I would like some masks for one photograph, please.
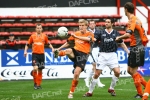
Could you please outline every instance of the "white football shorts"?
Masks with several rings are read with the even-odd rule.
[[[94,49],[93,47],[92,54],[92,56],[91,55],[89,55],[88,60],[90,63],[93,63],[94,61],[95,60],[95,62],[97,62],[98,55],[99,51],[99,47],[95,47]],[[93,61],[93,59],[94,58],[95,59]],[[92,57],[93,56],[93,57],[92,59]]]
[[[103,52],[99,52],[98,60],[96,65],[96,69],[103,70],[107,65],[112,71],[113,68],[118,67],[119,67],[119,62],[118,61],[117,54],[114,52],[107,53]]]

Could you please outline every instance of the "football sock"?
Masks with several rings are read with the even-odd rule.
[[[92,76],[92,79],[90,83],[89,89],[89,93],[92,93],[97,83],[98,79],[94,79]]]
[[[59,51],[59,56],[65,56],[66,54],[64,50],[60,50],[62,51]]]
[[[114,75],[113,74],[112,80],[110,85],[110,89],[113,89],[114,91],[114,86],[115,88],[117,81],[118,83],[119,78]]]
[[[78,83],[78,81],[76,80],[72,80],[72,84],[70,90],[71,94],[72,93],[74,92],[76,87]]]
[[[91,69],[90,68],[87,74],[86,80],[89,81],[90,81],[90,80],[94,74],[94,71]]]
[[[43,72],[39,71],[38,76],[37,86],[40,86],[42,81],[42,73]]]
[[[33,78],[34,83],[37,84],[37,71],[33,70],[32,72]]]
[[[142,89],[141,82],[139,80],[139,75],[137,71],[133,76],[132,74],[133,81],[134,79],[134,84],[139,95],[140,95],[144,94],[142,93]]]
[[[142,100],[148,100],[148,99],[150,92],[150,79],[147,83],[146,88],[145,88]]]
[[[139,79],[139,80],[144,87],[146,87],[147,82],[146,81],[141,75],[142,74],[138,73]]]

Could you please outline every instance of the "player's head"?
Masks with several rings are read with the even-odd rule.
[[[41,24],[39,23],[37,24],[36,25],[36,31],[38,34],[42,33],[42,31],[43,29]]]
[[[95,30],[96,24],[95,20],[89,20],[89,28],[93,30],[94,28]]]
[[[10,33],[9,36],[9,40],[13,41],[14,39],[15,38],[13,33]]]
[[[134,6],[131,2],[127,2],[124,6],[124,11],[126,16],[129,14],[127,13],[133,14],[134,12],[135,7]]]
[[[87,29],[88,25],[88,21],[84,19],[79,19],[78,24],[79,22],[79,29],[81,32],[85,32]]]
[[[113,24],[114,24],[114,20],[111,18],[107,18],[105,21],[105,26],[107,29],[112,28]]]

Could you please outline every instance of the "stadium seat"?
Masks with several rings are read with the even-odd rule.
[[[123,17],[119,15],[118,15],[110,15],[111,18],[114,18],[119,19]]]
[[[60,16],[54,16],[50,15],[52,16],[47,16],[52,19],[58,19],[62,17]]]
[[[126,33],[126,31],[125,31],[117,31],[122,35]]]
[[[9,33],[7,32],[0,32],[0,36],[9,36]]]
[[[48,31],[44,31],[46,32],[42,32],[48,35],[49,36],[56,36],[56,33],[54,32]]]
[[[8,20],[9,19],[16,19],[18,17],[16,16],[6,16]]]
[[[50,43],[53,44],[63,44],[67,41],[61,40],[51,40]]]
[[[98,18],[98,19],[102,17],[98,15],[91,15],[90,18],[95,18],[93,19]]]
[[[31,23],[24,23],[24,26],[35,27],[36,25],[37,24]]]
[[[9,32],[15,35],[16,36],[21,36],[22,35],[21,32]]]
[[[22,19],[29,19],[29,17],[27,16],[17,16],[17,18]]]
[[[127,23],[125,22],[115,22],[115,24],[113,25],[118,26],[127,26]]]
[[[74,15],[70,15],[70,18],[74,18],[75,19],[80,18],[80,16]]]
[[[70,16],[63,15],[59,16],[63,19],[70,19]]]
[[[26,44],[27,42],[27,40],[20,40],[19,43],[22,44]]]
[[[33,32],[21,32],[22,35],[30,36],[32,33]]]
[[[8,17],[6,16],[0,16],[0,19],[6,19]]]
[[[14,26],[10,23],[2,23],[0,26],[1,27],[11,27]]]
[[[24,24],[20,23],[14,23],[13,26],[16,27],[24,27]]]
[[[48,16],[40,15],[42,16],[37,16],[37,18],[39,18],[40,20],[40,18],[44,19],[51,18]]]
[[[56,26],[56,24],[54,23],[45,23],[46,26]]]
[[[98,26],[105,26],[105,22],[99,22],[95,24]]]
[[[78,23],[72,22],[68,23],[67,22],[68,26],[78,26]]]

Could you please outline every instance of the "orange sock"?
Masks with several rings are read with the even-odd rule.
[[[33,79],[34,83],[37,84],[37,80],[36,82],[37,78],[37,71],[32,70],[34,71],[32,71]]]
[[[59,56],[65,56],[66,54],[64,50],[60,50],[62,51],[59,51]]]
[[[146,87],[144,91],[144,93],[142,99],[143,100],[148,100],[148,97],[150,93],[150,79],[147,83]]]
[[[134,81],[134,84],[139,95],[140,95],[144,94],[142,93],[142,89],[141,82],[139,80],[139,76],[137,71],[132,77]]]
[[[150,80],[149,80],[144,91],[144,93],[149,93],[150,95]]]
[[[147,82],[146,81],[141,75],[142,74],[138,73],[139,79],[139,80],[144,87],[146,87]]]
[[[72,83],[70,91],[73,92],[74,92],[76,87],[78,83],[78,81],[76,80],[72,80]]]
[[[42,81],[42,72],[40,70],[38,73],[37,86],[40,86]]]

